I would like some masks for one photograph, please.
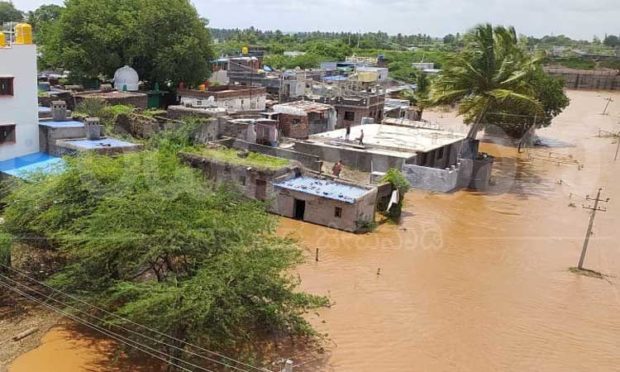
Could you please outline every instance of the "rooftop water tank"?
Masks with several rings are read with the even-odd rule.
[[[28,45],[33,43],[32,30],[32,25],[25,23],[20,23],[15,26],[15,44]]]
[[[132,68],[126,65],[117,70],[114,75],[114,86],[116,90],[123,91],[139,91],[139,77],[137,72]]]

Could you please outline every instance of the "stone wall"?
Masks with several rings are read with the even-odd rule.
[[[297,167],[287,167],[277,170],[269,170],[226,163],[221,162],[194,154],[184,153],[180,153],[179,156],[182,160],[191,166],[201,170],[205,178],[212,181],[216,184],[231,184],[236,186],[247,197],[253,199],[257,199],[257,184],[265,181],[265,190],[266,196],[265,200],[274,200],[276,196],[272,182],[275,179],[286,175],[294,176],[295,172],[301,172]]]
[[[146,93],[128,92],[122,92],[115,91],[111,92],[85,92],[73,95],[77,104],[86,99],[99,99],[104,101],[110,105],[127,105],[142,109],[146,109],[148,106],[148,97]]]
[[[617,71],[598,71],[582,70],[545,68],[545,69],[550,75],[564,80],[566,88],[571,89],[602,90],[620,90],[620,76]]]
[[[319,157],[287,149],[256,144],[240,140],[236,140],[232,143],[232,147],[246,150],[263,154],[287,159],[299,162],[307,169],[314,171],[319,172],[321,167],[321,161]]]

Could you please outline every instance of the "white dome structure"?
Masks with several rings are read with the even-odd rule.
[[[114,75],[114,88],[120,91],[126,90],[129,91],[139,91],[139,78],[138,74],[134,69],[129,66],[125,65],[117,70]]]

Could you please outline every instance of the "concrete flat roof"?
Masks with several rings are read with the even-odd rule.
[[[294,115],[304,115],[311,112],[315,112],[320,113],[326,111],[334,110],[334,106],[317,102],[311,101],[294,101],[275,105],[272,108],[275,113],[280,113]]]
[[[5,174],[24,179],[28,179],[31,174],[40,172],[48,174],[58,172],[64,169],[65,163],[62,158],[55,157],[45,153],[38,152],[36,153],[30,154],[6,160],[0,162],[0,172]]]
[[[379,124],[366,124],[363,125],[351,127],[350,141],[345,143],[344,140],[346,129],[345,128],[313,135],[309,137],[310,141],[321,142],[334,146],[338,146],[357,145],[356,138],[359,138],[362,130],[364,131],[363,150],[370,152],[381,152],[381,150],[393,152],[402,153],[404,158],[407,155],[414,155],[420,152],[427,152],[464,140],[467,135],[440,130]]]
[[[39,124],[40,126],[44,126],[52,128],[81,128],[85,125],[81,122],[73,120],[60,121],[56,121],[50,120],[48,121],[40,121]]]
[[[116,139],[112,138],[102,138],[104,139],[94,140],[81,139],[75,140],[63,140],[58,142],[59,145],[79,150],[92,150],[102,148],[112,148],[133,149],[139,147],[140,145]]]
[[[371,190],[335,181],[318,179],[318,178],[307,176],[302,176],[276,183],[273,186],[309,194],[343,202],[353,204],[355,200],[369,192]]]

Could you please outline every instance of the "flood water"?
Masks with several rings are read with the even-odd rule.
[[[298,269],[304,291],[330,296],[334,306],[307,316],[321,332],[329,334],[330,343],[325,357],[295,370],[374,371],[455,370],[620,370],[620,245],[620,160],[613,162],[616,146],[611,138],[596,137],[600,129],[620,132],[620,94],[569,91],[573,103],[550,127],[537,133],[552,147],[532,149],[529,154],[520,154],[513,148],[486,142],[481,149],[496,156],[495,183],[487,193],[481,194],[464,191],[448,194],[413,191],[407,195],[405,213],[400,225],[384,224],[371,234],[356,235],[288,219],[281,219],[280,233],[298,236],[310,259]],[[603,196],[612,198],[607,213],[598,213],[585,266],[607,275],[604,279],[581,276],[568,271],[578,261],[589,215],[582,205],[587,194],[593,195],[599,187],[604,187]],[[70,357],[90,350],[79,347],[58,349],[45,340],[41,347],[18,358],[10,368],[12,372],[52,370],[37,362],[44,359]],[[449,124],[455,120],[450,114],[426,113],[427,117]],[[97,370],[78,363],[61,369],[65,371]],[[579,161],[583,166],[548,161],[548,157]],[[606,116],[600,115],[608,96],[614,97]],[[319,262],[314,261],[315,248],[319,248]]]

